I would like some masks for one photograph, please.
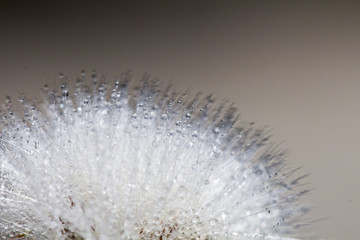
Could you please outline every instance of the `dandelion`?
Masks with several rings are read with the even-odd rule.
[[[93,74],[91,85],[87,84],[84,72],[73,88],[64,83],[58,91],[45,87],[43,91],[44,99],[38,102],[26,100],[25,96],[19,97],[24,109],[23,117],[14,113],[8,97],[1,114],[0,156],[0,239],[109,239],[289,239],[299,225],[295,222],[306,212],[299,202],[299,198],[303,193],[296,191],[297,180],[289,181],[291,172],[284,171],[284,153],[276,150],[269,142],[267,134],[254,128],[252,124],[239,123],[235,107],[214,100],[212,96],[197,95],[193,98],[172,92],[169,88],[161,90],[156,81],[144,80],[139,88],[128,88],[130,76],[126,74],[110,86]]]

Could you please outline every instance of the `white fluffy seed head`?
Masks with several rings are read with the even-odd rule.
[[[173,93],[169,89],[162,91],[154,81],[143,80],[140,87],[129,90],[128,86],[129,78],[127,74],[113,84],[109,91],[106,83],[98,83],[94,73],[92,86],[86,86],[84,79],[78,81],[72,93],[65,83],[59,91],[44,89],[44,100],[42,104],[29,102],[24,98],[20,99],[24,108],[24,116],[20,118],[13,113],[8,99],[1,114],[0,155],[0,239],[187,239],[287,239],[298,225],[295,221],[307,210],[298,204],[300,193],[293,189],[299,182],[288,180],[290,173],[282,172],[284,154],[270,147],[263,131],[254,130],[252,125],[239,125],[235,109],[214,101],[212,97],[198,95],[192,100],[184,94]]]

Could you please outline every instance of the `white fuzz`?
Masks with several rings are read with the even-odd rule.
[[[282,153],[275,152],[268,144],[263,132],[254,130],[251,124],[238,126],[235,108],[219,104],[209,96],[199,96],[189,100],[187,96],[173,93],[169,90],[161,91],[154,82],[144,80],[141,87],[128,91],[128,75],[115,82],[110,92],[105,83],[98,83],[94,74],[93,84],[89,87],[80,79],[71,94],[66,84],[62,85],[60,92],[44,89],[44,103],[29,103],[23,97],[24,116],[20,118],[13,113],[8,100],[1,115],[0,156],[0,239],[98,239],[102,240],[131,239],[287,239],[298,225],[295,221],[306,211],[298,203],[300,193],[293,190],[298,181],[289,181],[289,173],[279,172],[284,166]]]

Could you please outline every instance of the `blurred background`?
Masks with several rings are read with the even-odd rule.
[[[281,147],[289,152],[288,163],[291,168],[303,166],[302,172],[311,174],[305,181],[311,191],[304,201],[314,206],[308,218],[314,234],[320,239],[360,239],[360,160],[359,142],[360,130],[360,5],[357,1],[157,1],[14,1],[1,0],[0,5],[0,96],[3,102],[6,95],[17,97],[24,91],[29,96],[36,96],[43,84],[58,81],[59,72],[74,80],[84,68],[89,72],[95,69],[110,81],[125,71],[131,70],[135,79],[139,78],[146,72],[166,83],[171,83],[180,91],[190,87],[195,92],[213,93],[219,99],[227,99],[237,107],[246,121],[254,121],[259,128],[269,126],[276,142],[282,142]]]

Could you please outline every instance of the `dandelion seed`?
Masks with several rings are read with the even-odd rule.
[[[305,212],[298,200],[301,194],[294,190],[299,181],[288,181],[288,174],[282,172],[284,155],[269,147],[267,137],[263,132],[254,130],[252,125],[240,125],[237,120],[235,108],[218,103],[210,96],[197,96],[191,100],[185,95],[173,93],[169,89],[161,91],[156,82],[144,80],[141,87],[134,89],[128,88],[129,74],[115,82],[110,91],[107,84],[98,82],[97,75],[92,74],[93,83],[89,88],[82,79],[77,82],[73,92],[66,84],[62,85],[59,92],[45,88],[43,103],[27,101],[24,96],[20,98],[24,111],[24,117],[17,117],[11,107],[11,99],[7,99],[1,115],[0,156],[0,239],[164,239],[289,239],[297,225],[294,221]],[[86,78],[83,71],[81,77]]]

